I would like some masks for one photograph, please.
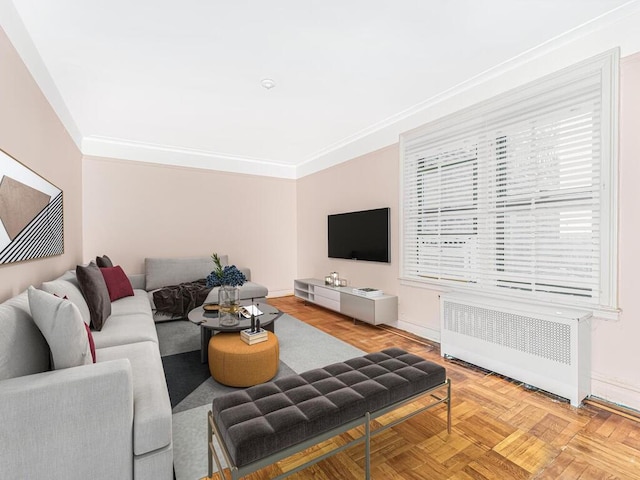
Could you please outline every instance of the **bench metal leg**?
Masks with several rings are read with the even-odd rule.
[[[450,380],[447,380],[447,397],[446,401],[447,407],[447,430],[448,434],[451,434],[451,384]]]
[[[365,479],[368,480],[370,479],[370,436],[371,430],[370,423],[371,421],[369,412],[366,413],[365,434],[366,437],[365,442]]]
[[[209,410],[207,423],[208,425],[208,435],[207,439],[208,453],[208,477],[211,478],[213,474],[213,458],[214,454],[213,450],[213,443],[212,420],[212,414]]]
[[[218,470],[220,476],[223,480],[225,478],[225,474],[219,459],[215,451],[214,440],[213,442],[214,434],[214,426],[213,415],[210,410],[208,413],[208,478],[211,478],[213,474],[213,463],[214,459]],[[231,474],[232,480],[234,477],[234,469],[231,469]],[[228,459],[227,460],[228,465],[231,465]]]

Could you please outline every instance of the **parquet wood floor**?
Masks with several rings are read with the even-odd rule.
[[[292,296],[268,300],[277,308],[367,352],[377,351],[392,346],[397,346],[445,366],[452,381],[452,433],[447,435],[445,406],[438,406],[389,429],[372,439],[372,479],[455,479],[460,480],[497,479],[640,479],[640,423],[632,417],[627,417],[590,405],[577,409],[566,402],[541,392],[528,390],[521,384],[475,367],[440,357],[438,345],[388,327],[376,327],[353,321],[341,315],[304,302]],[[364,479],[364,446],[358,445],[289,477],[293,479]],[[350,432],[246,477],[254,480],[269,479],[313,456],[344,443],[354,432]],[[387,416],[381,422],[391,421]]]

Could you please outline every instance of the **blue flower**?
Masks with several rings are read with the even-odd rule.
[[[211,257],[216,268],[207,277],[206,282],[208,288],[226,285],[235,287],[243,285],[247,280],[245,275],[237,269],[236,265],[226,266],[222,267],[221,259],[217,253],[213,253]]]
[[[216,287],[222,285],[227,285],[236,287],[242,285],[247,281],[246,276],[234,265],[224,267],[221,274],[219,271],[214,271],[209,275],[207,277],[207,288]]]

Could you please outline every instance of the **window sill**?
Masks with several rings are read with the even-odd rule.
[[[533,299],[515,295],[500,295],[494,292],[485,292],[475,288],[466,287],[463,285],[445,285],[435,280],[429,280],[427,279],[420,281],[413,279],[399,278],[400,285],[428,290],[439,293],[467,293],[476,296],[485,296],[492,299],[500,299],[529,304],[535,307],[536,305],[543,306],[556,305],[559,307],[578,309],[592,312],[592,317],[601,320],[612,322],[616,322],[620,320],[620,316],[622,312],[620,308],[605,306],[599,306],[552,301],[545,299]]]

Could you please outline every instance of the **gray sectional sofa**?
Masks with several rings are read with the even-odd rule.
[[[26,291],[0,304],[0,478],[19,478],[151,480],[172,480],[173,474],[172,413],[158,343],[151,301],[154,288],[205,277],[211,270],[211,259],[207,257],[179,259],[146,259],[146,274],[129,275],[134,294],[111,302],[111,313],[100,331],[92,331],[96,352],[96,363],[51,371],[49,345],[33,320]],[[85,323],[89,323],[90,313],[74,272],[66,272],[59,278],[43,283],[41,289],[69,299],[76,305]],[[244,295],[265,297],[267,288],[249,282],[244,289]],[[217,290],[210,293],[210,302],[217,299]]]
[[[112,312],[101,331],[92,332],[96,349],[96,363],[51,371],[49,346],[31,317],[27,291],[0,304],[0,445],[0,470],[2,478],[106,479],[169,480],[173,479],[172,411],[158,345],[158,339],[146,290],[134,290],[134,295],[112,302]],[[59,278],[41,285],[44,291],[67,297],[77,306],[85,322],[89,322],[89,311],[73,272],[67,272]]]
[[[215,267],[211,257],[189,257],[187,258],[145,258],[145,274],[137,275],[132,277],[132,282],[136,288],[140,288],[148,291],[149,301],[153,310],[155,322],[175,319],[176,316],[164,314],[156,311],[153,298],[153,293],[161,288],[182,283],[195,281],[207,277]],[[254,299],[259,300],[264,300],[268,293],[268,289],[260,284],[251,281],[251,270],[246,267],[238,267],[248,280],[239,288],[240,300]],[[215,287],[211,290],[204,303],[217,303],[219,287]],[[220,259],[223,266],[228,265],[228,255],[221,255]]]

